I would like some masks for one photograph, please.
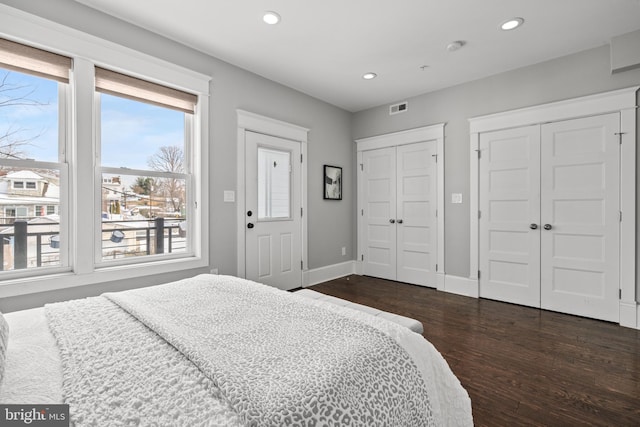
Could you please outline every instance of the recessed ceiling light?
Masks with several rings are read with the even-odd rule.
[[[271,11],[266,11],[263,17],[263,21],[268,24],[270,25],[274,25],[280,22],[281,17],[278,13]]]
[[[364,79],[369,80],[373,79],[377,77],[377,74],[372,72],[367,72],[369,73],[365,73],[362,77]]]
[[[506,21],[501,24],[500,27],[503,30],[507,31],[515,29],[519,27],[524,23],[524,19],[519,17],[517,18],[513,18]]]

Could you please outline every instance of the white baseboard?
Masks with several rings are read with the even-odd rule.
[[[444,291],[446,292],[477,298],[479,297],[479,293],[478,284],[477,280],[467,278],[458,276],[449,275],[445,275],[444,279]]]
[[[620,321],[619,323],[621,326],[636,329],[640,329],[640,305],[635,302],[624,302],[620,301]]]
[[[349,261],[341,263],[308,270],[303,272],[303,287],[306,287],[352,274],[356,273],[356,261]]]

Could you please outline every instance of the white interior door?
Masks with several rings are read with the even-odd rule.
[[[620,145],[616,134],[619,130],[619,113],[559,122],[544,125],[542,129],[541,179],[543,196],[541,242],[542,256],[541,275],[542,308],[611,321],[619,322],[619,156]]]
[[[540,127],[536,125],[520,128],[484,133],[480,135],[480,202],[479,235],[480,296],[528,306],[540,307]]]
[[[361,176],[363,181],[362,190],[364,194],[364,208],[362,213],[364,224],[364,257],[363,264],[364,274],[396,281],[396,235],[397,231],[395,222],[396,218],[396,147],[391,147],[363,152],[363,163]]]
[[[301,210],[301,180],[300,143],[289,140],[247,131],[245,135],[245,161],[245,204],[247,212],[245,214],[245,278],[283,289],[292,289],[302,286]]]
[[[397,202],[396,224],[397,236],[397,281],[427,286],[436,287],[437,240],[437,196],[436,141],[430,141],[398,146],[396,150]]]

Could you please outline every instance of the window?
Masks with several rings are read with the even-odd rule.
[[[291,189],[291,152],[269,148],[258,147],[258,220],[290,219],[291,201],[290,193]]]
[[[0,254],[0,287],[6,296],[107,282],[205,267],[208,263],[208,105],[209,77],[184,68],[95,38],[79,38],[77,32],[58,25],[37,24],[18,16],[2,17],[17,40],[31,40],[33,44],[68,53],[66,57],[0,38],[0,79],[9,72],[15,87],[37,88],[31,94],[39,94],[29,112],[17,105],[5,116],[5,103],[0,104],[0,126],[9,124],[7,118],[17,118],[13,130],[20,130],[37,141],[20,149],[0,150],[0,212],[5,215],[0,221],[0,233],[27,235],[27,255],[12,259],[9,248],[13,238],[4,238],[4,249]],[[149,162],[149,158],[163,147],[173,147],[182,158],[175,169],[162,168]],[[0,91],[0,101],[8,93]]]
[[[40,269],[46,267],[64,267],[60,248],[50,248],[49,243],[50,237],[61,234],[61,224],[66,218],[43,223],[34,219],[42,213],[34,203],[34,198],[56,205],[60,203],[60,188],[66,185],[62,172],[65,168],[64,161],[64,133],[58,124],[65,118],[59,94],[65,92],[71,63],[69,58],[6,40],[0,38],[0,146],[0,169],[4,175],[0,181],[0,203],[11,202],[12,206],[3,208],[5,215],[2,224],[12,224],[1,232],[11,239],[2,239],[0,246],[0,270],[5,271]],[[37,193],[37,181],[44,181],[43,191]]]
[[[173,256],[190,252],[190,238],[185,226],[190,216],[189,200],[191,180],[189,164],[184,154],[191,152],[190,129],[196,98],[192,95],[100,68],[96,68],[96,89],[100,113],[101,219],[102,225],[100,233],[101,251],[98,262],[124,261],[143,256]]]

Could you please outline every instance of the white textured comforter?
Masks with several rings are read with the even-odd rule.
[[[78,425],[279,425],[472,425],[470,399],[438,352],[423,338],[398,325],[341,307],[310,300],[236,278],[206,275],[171,284],[48,306],[48,317],[60,348],[63,364],[65,401],[71,405],[72,417]]]

